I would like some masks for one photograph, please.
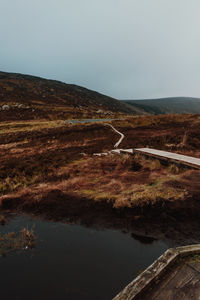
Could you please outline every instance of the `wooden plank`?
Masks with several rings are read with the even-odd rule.
[[[169,273],[167,277],[163,278],[163,280],[155,286],[153,290],[145,295],[142,299],[145,300],[174,300],[193,299],[195,300],[199,299],[200,289],[200,274],[188,265],[186,264],[180,268],[173,270]]]
[[[120,149],[120,152],[123,153],[133,154],[133,149]]]
[[[183,266],[182,260],[178,262],[175,268],[173,267],[178,258],[189,257],[194,255],[200,252],[200,243],[195,245],[191,245],[169,249],[141,274],[136,278],[121,291],[113,300],[131,300],[135,299],[146,300],[152,299],[157,300],[188,300],[192,299],[196,300],[200,300],[199,296],[200,294],[200,282],[199,261],[196,261],[194,266],[190,261]],[[167,290],[166,291],[163,298],[162,296],[163,290]]]
[[[133,150],[138,153],[144,154],[149,156],[156,157],[161,159],[165,159],[183,164],[196,168],[200,169],[200,159],[198,158],[193,157],[175,153],[165,151],[149,148],[137,148]]]
[[[155,280],[161,276],[161,275],[166,269],[168,267],[175,261],[179,254],[179,252],[174,249],[169,249],[141,274],[126,287],[125,287],[123,291],[116,296],[113,300],[130,300],[135,299],[152,284]]]

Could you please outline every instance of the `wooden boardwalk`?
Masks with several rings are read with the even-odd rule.
[[[165,276],[156,282],[156,284],[150,289],[146,291],[144,295],[137,299],[144,300],[186,300],[200,300],[200,267],[199,256],[198,259],[194,259],[190,258],[184,261],[182,261],[169,270]]]
[[[169,249],[141,274],[137,277],[120,292],[113,300],[184,300],[200,300],[200,244],[195,245],[191,245]]]
[[[133,150],[134,152],[144,154],[148,156],[155,157],[159,159],[161,159],[173,161],[177,163],[180,163],[185,165],[194,167],[195,168],[200,169],[200,159],[198,158],[193,157],[179,154],[170,152],[164,151],[148,148],[137,148]]]
[[[180,154],[165,151],[148,148],[137,148],[133,149],[114,149],[105,153],[95,153],[92,155],[102,156],[110,154],[108,153],[117,154],[131,154],[138,153],[142,154],[146,156],[157,158],[157,159],[171,161],[180,164],[184,165],[189,166],[196,169],[200,169],[200,158],[197,158]]]

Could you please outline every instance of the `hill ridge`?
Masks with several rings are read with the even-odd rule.
[[[25,119],[45,118],[50,119],[59,118],[63,119],[74,118],[87,118],[111,116],[118,114],[141,114],[144,112],[139,109],[122,102],[118,100],[100,93],[75,84],[69,84],[53,79],[46,79],[41,77],[17,73],[11,73],[0,71],[0,120]],[[6,106],[6,109],[1,109]]]
[[[152,114],[159,114],[188,113],[200,113],[200,98],[190,97],[181,96],[179,97],[169,97],[152,99],[130,100],[124,100],[122,101],[126,103],[135,107],[135,106],[147,113]]]

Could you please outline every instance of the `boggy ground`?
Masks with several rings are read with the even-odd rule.
[[[125,155],[111,155],[104,157],[96,157],[91,154],[111,150],[118,139],[118,135],[113,132],[111,128],[103,124],[93,124],[68,126],[62,121],[54,121],[36,120],[38,121],[0,122],[0,204],[1,210],[10,210],[20,212],[27,212],[54,220],[65,220],[97,226],[104,223],[106,227],[130,228],[134,224],[135,232],[138,225],[138,234],[144,235],[144,228],[149,229],[149,225],[144,225],[148,222],[159,236],[161,230],[158,224],[164,224],[162,228],[168,229],[167,222],[173,222],[174,218],[190,222],[191,218],[198,219],[198,213],[200,208],[199,193],[200,171],[190,169],[172,164],[163,165],[157,160],[146,159],[137,155],[133,156]],[[130,148],[147,146],[159,149],[164,149],[200,157],[200,125],[200,115],[174,115],[169,116],[158,116],[134,117],[119,121],[114,121],[113,125],[126,135],[120,148]],[[153,231],[149,236],[154,236]]]

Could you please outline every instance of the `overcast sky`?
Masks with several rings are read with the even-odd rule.
[[[30,74],[77,84],[120,99],[126,99],[149,98],[171,96],[200,96],[200,0],[0,0],[0,70],[4,71]]]

